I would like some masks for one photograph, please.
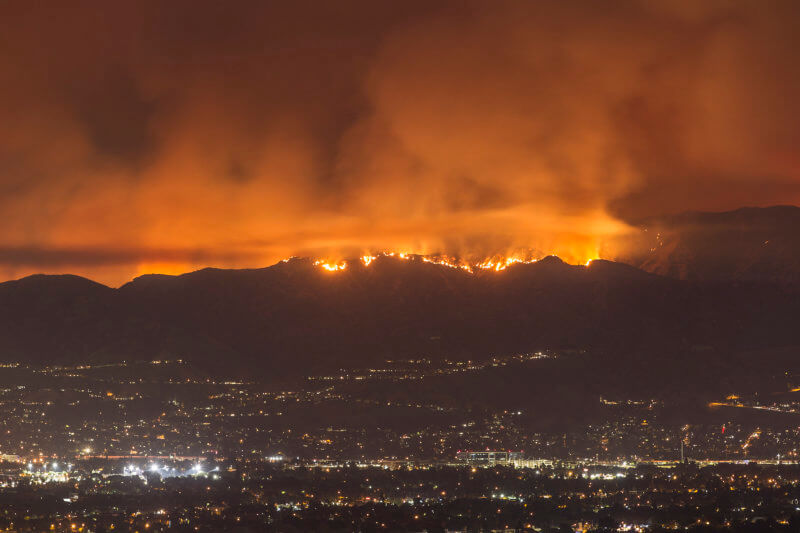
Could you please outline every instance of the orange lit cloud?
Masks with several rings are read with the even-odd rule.
[[[800,202],[800,158],[797,154],[800,71],[796,64],[798,9],[796,2],[641,2],[361,2],[324,3],[96,2],[41,6],[16,0],[0,4],[0,117],[0,277],[6,279],[38,271],[79,273],[113,285],[150,270],[177,272],[208,266],[256,268],[296,254],[336,260],[387,250],[456,256],[477,260],[517,253],[557,254],[574,263],[604,255],[609,238],[628,231],[628,223],[657,213]]]

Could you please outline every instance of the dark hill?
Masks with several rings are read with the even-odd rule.
[[[367,268],[355,261],[343,272],[327,272],[300,258],[262,269],[242,270],[207,269],[179,276],[143,276],[115,290],[79,278],[37,276],[0,284],[0,355],[6,360],[57,362],[181,357],[207,367],[265,376],[289,375],[327,368],[347,367],[387,359],[414,357],[483,358],[490,355],[547,348],[571,348],[638,353],[644,351],[736,350],[800,344],[800,333],[795,326],[800,304],[794,294],[776,285],[764,283],[682,281],[649,274],[626,265],[605,261],[593,261],[588,267],[568,265],[554,257],[530,264],[516,264],[501,272],[486,271],[475,274],[422,261],[381,257]]]
[[[631,264],[649,272],[682,279],[771,281],[795,286],[800,285],[800,208],[792,206],[777,206],[766,208],[743,208],[728,212],[714,213],[693,212],[641,221],[640,232],[615,246],[620,249],[617,260]]]

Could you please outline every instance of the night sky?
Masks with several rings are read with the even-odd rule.
[[[145,272],[179,273],[207,266],[259,268],[293,255],[337,258],[382,250],[484,257],[519,248],[555,253],[574,263],[599,255],[602,243],[644,218],[675,212],[800,203],[800,31],[799,1],[451,1],[212,1],[49,2],[4,0],[0,10],[0,281],[36,272],[72,272],[115,286]]]

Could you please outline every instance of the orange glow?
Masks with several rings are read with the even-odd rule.
[[[433,255],[411,254],[403,252],[379,252],[374,254],[364,254],[359,259],[364,267],[369,267],[382,257],[412,261],[420,261],[427,263],[465,271],[471,273],[486,270],[500,272],[515,264],[529,264],[537,262],[543,256],[556,254],[544,254],[539,257],[534,257],[533,252],[519,253],[507,257],[495,256],[476,261],[469,261],[442,255]],[[348,265],[346,260],[316,259],[313,264],[329,272],[344,271]],[[580,261],[574,263],[566,262],[572,264],[581,264],[588,266],[597,258],[590,258],[584,262]],[[284,262],[289,260],[284,258]]]
[[[149,274],[179,275],[193,270],[193,265],[186,263],[152,262],[146,262],[138,265],[136,275],[139,276]]]
[[[318,260],[314,262],[314,266],[319,266],[326,271],[333,272],[345,270],[347,268],[347,264],[345,261],[337,262],[333,262]]]
[[[522,263],[526,264],[538,261],[537,259],[528,257],[526,258],[515,256],[510,257],[500,258],[494,258],[485,260],[477,265],[478,268],[489,270],[499,271],[504,270],[514,263]]]
[[[437,257],[429,257],[423,256],[422,259],[423,261],[428,263],[435,264],[452,268],[457,268],[465,270],[469,272],[473,272],[472,267],[466,263],[462,263],[458,262],[455,258]]]
[[[9,10],[0,53],[1,162],[0,282],[36,273],[73,273],[118,286],[145,272],[177,274],[203,268],[261,268],[291,256],[329,259],[327,271],[342,271],[342,257],[370,266],[376,251],[392,249],[401,260],[418,253],[435,263],[465,270],[499,271],[552,254],[573,265],[622,257],[612,242],[647,218],[690,210],[712,211],[800,202],[800,158],[797,153],[796,12],[793,2],[695,2],[658,1],[616,2],[613,9],[598,9],[594,2],[494,2],[491,9],[432,9],[428,2],[328,2],[321,17],[311,17],[300,2],[247,2],[247,7],[224,11],[223,27],[237,28],[236,33],[196,31],[220,25],[218,3],[193,3],[192,24],[186,27],[180,2],[79,2],[53,16],[50,4],[1,2]]]

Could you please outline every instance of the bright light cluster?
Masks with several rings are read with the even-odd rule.
[[[478,268],[498,271],[505,270],[509,266],[516,263],[522,263],[526,264],[536,262],[536,259],[525,260],[517,257],[509,257],[504,259],[494,260],[488,260],[478,264]]]
[[[457,263],[455,259],[451,259],[438,257],[433,258],[427,257],[422,257],[422,260],[428,263],[444,266],[451,268],[457,268],[465,270],[471,273],[473,272],[472,268],[469,264],[463,263]]]
[[[338,262],[333,262],[318,260],[314,262],[314,266],[319,266],[324,269],[331,272],[345,270],[348,264],[344,261]]]
[[[495,256],[479,262],[471,263],[452,257],[440,255],[433,255],[429,256],[394,252],[382,252],[375,255],[365,254],[359,258],[364,267],[368,267],[380,257],[390,257],[405,260],[420,260],[424,262],[466,271],[472,273],[481,270],[503,271],[513,264],[528,264],[535,263],[538,259],[533,258],[530,254],[524,255],[515,255],[507,257],[501,257]],[[331,272],[345,271],[348,265],[346,261],[316,260],[313,264]],[[583,266],[589,266],[594,259],[589,259]]]

